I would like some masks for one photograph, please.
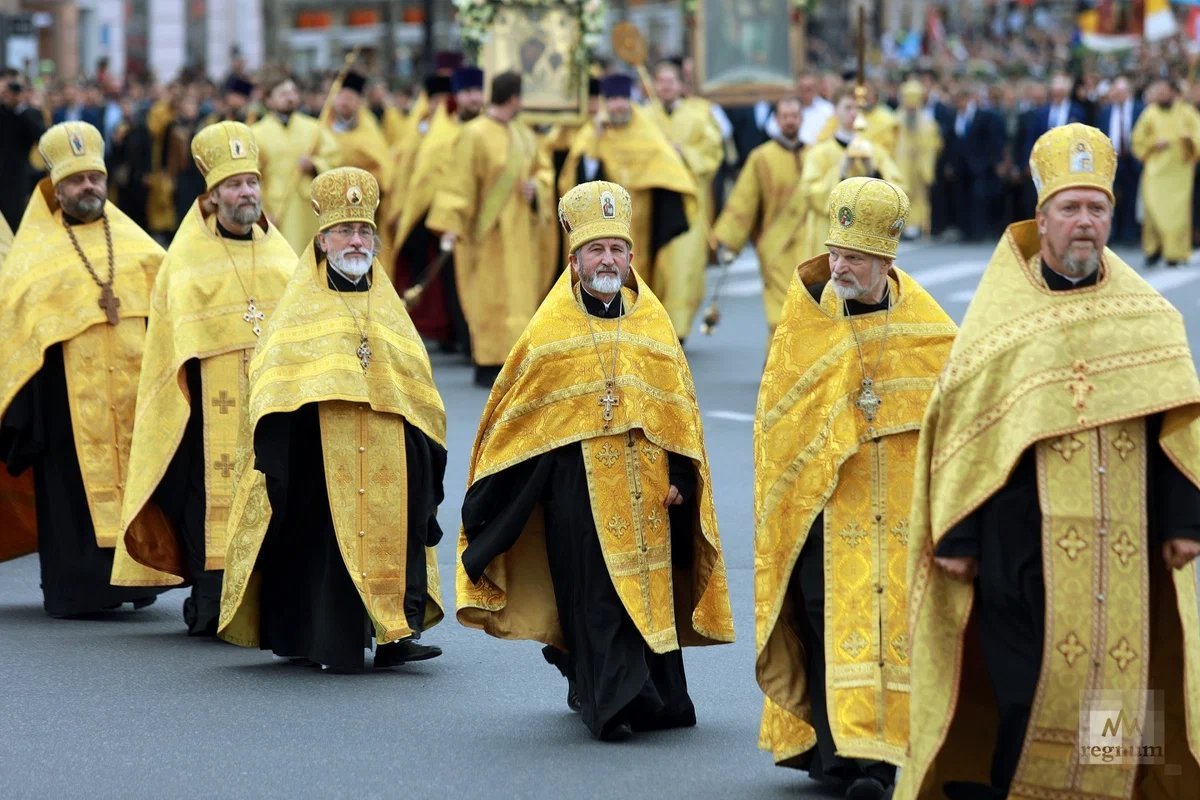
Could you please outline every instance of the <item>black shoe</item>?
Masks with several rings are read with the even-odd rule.
[[[1145,268],[1151,268],[1157,266],[1161,257],[1161,253],[1153,253],[1145,256],[1144,264]]]
[[[570,710],[575,713],[581,713],[582,704],[578,696],[574,680],[568,679],[567,705]]]
[[[474,382],[476,386],[491,389],[503,366],[488,366],[476,365],[474,372]]]
[[[157,599],[157,595],[152,595],[145,597],[136,599],[132,601],[133,610],[138,610],[153,605]]]
[[[439,647],[419,644],[411,636],[396,642],[380,645],[376,649],[373,665],[374,669],[382,669],[400,665],[410,662],[422,661],[432,659],[442,655],[442,651]]]
[[[1165,265],[1169,268],[1175,268],[1180,266],[1181,262],[1172,260],[1167,260]]]
[[[321,665],[305,657],[289,657],[287,660],[289,665],[301,667],[321,667]]]
[[[601,741],[608,742],[620,742],[628,740],[633,734],[631,725],[627,722],[620,722],[615,724],[610,724],[603,729],[599,737]]]
[[[869,777],[862,777],[853,781],[846,790],[845,795],[846,800],[883,800],[886,795],[886,788],[879,780]]]

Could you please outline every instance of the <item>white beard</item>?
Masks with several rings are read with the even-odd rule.
[[[373,252],[368,252],[364,255],[347,258],[348,251],[344,250],[340,252],[328,254],[328,261],[335,271],[352,282],[356,283],[370,271],[374,256]]]
[[[622,282],[618,277],[609,275],[595,275],[586,282],[588,288],[592,290],[594,293],[610,295],[618,293],[622,286]]]
[[[843,286],[834,281],[833,287],[836,295],[840,300],[856,300],[864,294],[864,289],[860,286]]]

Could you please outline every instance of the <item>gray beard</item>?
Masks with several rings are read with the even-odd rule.
[[[860,286],[844,287],[834,282],[833,288],[837,297],[842,300],[857,300],[862,297],[865,292],[864,288]]]
[[[351,261],[346,258],[345,251],[337,253],[331,253],[327,255],[328,262],[332,268],[348,280],[356,284],[370,271],[374,256],[373,252],[367,252],[363,258],[356,258]]]
[[[105,203],[105,199],[88,197],[74,202],[68,205],[64,204],[63,209],[65,213],[85,223],[94,222],[102,216]]]
[[[1073,278],[1081,279],[1088,277],[1097,271],[1100,260],[1100,253],[1095,251],[1090,255],[1079,259],[1068,256],[1062,260],[1062,267],[1065,274]]]
[[[261,217],[261,206],[257,203],[250,207],[243,208],[239,206],[235,206],[222,209],[226,214],[227,218],[237,225],[242,226],[252,225]]]
[[[620,291],[623,282],[616,276],[602,275],[595,275],[585,281],[586,287],[596,294],[614,295]]]

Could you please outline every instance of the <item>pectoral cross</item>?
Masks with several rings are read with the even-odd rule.
[[[373,354],[366,337],[361,337],[360,345],[355,352],[359,359],[361,368],[366,372]]]
[[[115,296],[111,284],[103,284],[101,287],[101,295],[98,303],[99,307],[105,311],[107,319],[107,323],[114,326],[119,323],[118,309],[120,308],[121,302],[119,298]]]
[[[874,383],[872,378],[863,378],[861,383],[862,389],[859,396],[856,401],[856,405],[863,414],[867,422],[873,422],[882,403],[882,400],[874,390],[873,385]]]
[[[262,331],[260,323],[265,319],[265,314],[257,308],[255,299],[251,296],[247,301],[247,312],[242,318],[252,326],[252,330],[255,336],[260,336]]]
[[[620,405],[620,397],[614,393],[613,381],[606,381],[606,386],[604,394],[598,400],[598,404],[604,407],[602,411],[602,418],[604,421],[604,429],[609,431],[613,417],[613,408]]]

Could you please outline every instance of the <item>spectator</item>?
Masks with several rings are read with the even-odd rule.
[[[0,177],[0,210],[11,229],[16,233],[35,181],[34,173],[29,160],[31,152],[46,129],[44,118],[40,108],[30,104],[35,102],[24,80],[17,71],[9,69],[0,72]]]

